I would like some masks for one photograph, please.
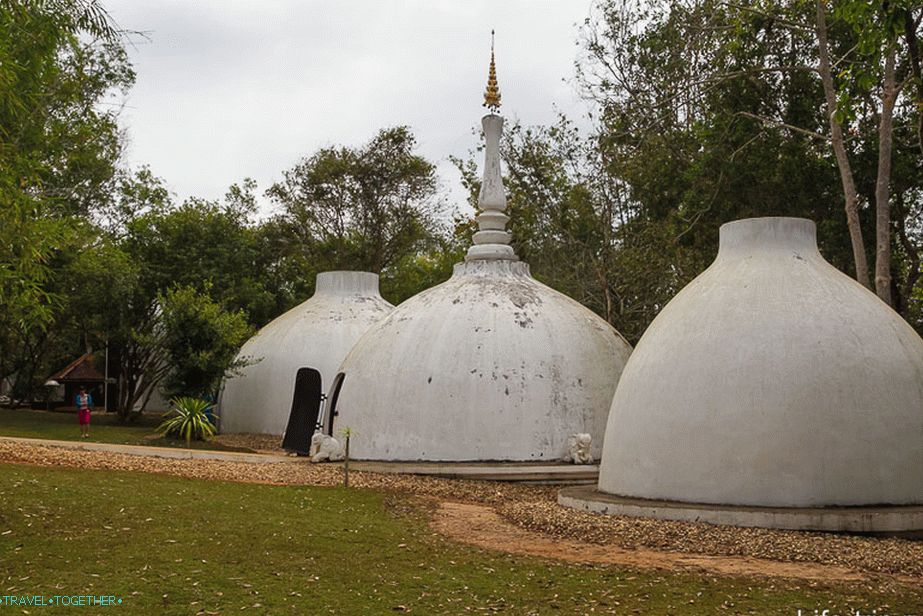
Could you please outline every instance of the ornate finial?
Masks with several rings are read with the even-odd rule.
[[[483,106],[494,113],[498,112],[501,105],[501,94],[499,89],[496,75],[494,51],[494,32],[492,29],[491,36],[491,58],[489,68],[489,73],[487,85],[484,95],[484,101]]]
[[[497,84],[492,43],[490,70],[484,105],[490,112],[481,118],[485,139],[485,162],[483,176],[478,197],[478,208],[481,212],[477,215],[478,231],[473,234],[473,244],[468,250],[465,258],[466,262],[479,261],[517,261],[518,259],[511,245],[511,234],[505,229],[510,217],[505,212],[507,204],[501,173],[500,142],[504,119],[496,113],[500,106],[500,93]]]

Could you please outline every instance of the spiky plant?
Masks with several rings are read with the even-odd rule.
[[[207,412],[212,403],[206,400],[190,397],[176,397],[171,402],[171,408],[165,417],[164,421],[158,426],[157,431],[167,436],[174,436],[184,438],[188,447],[193,439],[200,440],[215,434],[216,430],[215,425],[210,421]]]

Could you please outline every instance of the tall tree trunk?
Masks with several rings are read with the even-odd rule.
[[[882,88],[882,104],[879,127],[879,156],[875,196],[876,200],[876,254],[875,285],[877,294],[887,305],[892,305],[891,280],[891,234],[890,189],[893,137],[893,112],[899,89],[896,82],[895,67],[896,45],[892,43],[887,51]]]
[[[846,149],[841,125],[835,117],[836,107],[836,98],[829,55],[827,31],[823,0],[816,0],[816,30],[819,54],[819,62],[818,71],[821,77],[826,103],[826,111],[831,133],[831,142],[837,162],[845,199],[845,210],[852,246],[857,280],[867,288],[872,289],[858,209],[858,197]]]
[[[614,325],[613,320],[613,309],[611,293],[609,287],[607,278],[603,269],[603,266],[597,263],[594,263],[594,272],[596,276],[598,284],[603,294],[605,302],[605,315],[606,320],[610,325]]]

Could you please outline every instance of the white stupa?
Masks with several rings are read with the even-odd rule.
[[[315,294],[309,299],[270,322],[243,346],[238,356],[257,361],[242,370],[241,374],[226,380],[219,401],[220,430],[224,433],[251,433],[282,434],[285,430],[292,406],[296,374],[300,368],[313,368],[320,372],[324,392],[330,387],[339,365],[361,335],[391,312],[394,307],[380,296],[377,274],[353,271],[334,271],[317,274]]]
[[[584,432],[593,436],[593,450],[599,456],[609,404],[631,347],[610,325],[577,302],[531,278],[528,265],[519,261],[509,243],[505,196],[500,173],[499,141],[504,120],[493,112],[482,119],[486,142],[485,167],[479,201],[478,229],[464,263],[456,264],[451,279],[404,302],[387,318],[364,335],[342,365],[344,380],[336,407],[334,432],[345,427],[352,428],[351,455],[358,459],[396,461],[557,461],[566,453],[569,436]],[[500,104],[492,52],[485,106],[495,112]]]
[[[719,255],[713,264],[675,297],[649,326],[627,365],[613,401],[600,470],[599,490],[623,499],[592,498],[565,503],[599,511],[758,526],[855,531],[899,531],[923,528],[923,503],[923,342],[910,326],[876,296],[825,261],[817,249],[814,222],[791,218],[759,218],[732,222],[721,227]]]

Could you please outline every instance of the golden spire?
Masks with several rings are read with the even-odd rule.
[[[489,73],[487,85],[484,95],[484,101],[483,106],[488,108],[488,110],[494,113],[498,112],[501,105],[501,94],[498,86],[496,74],[494,52],[494,32],[492,29],[491,36],[491,58],[489,68]]]

